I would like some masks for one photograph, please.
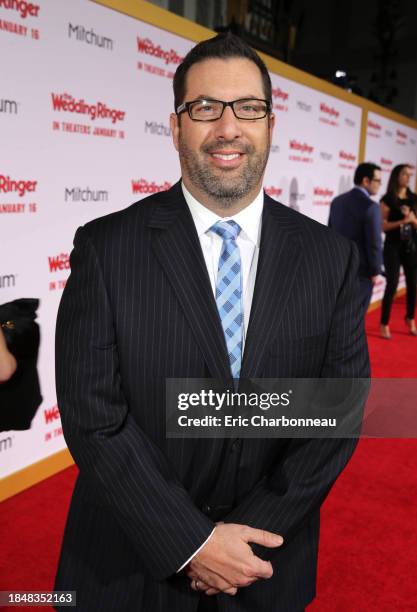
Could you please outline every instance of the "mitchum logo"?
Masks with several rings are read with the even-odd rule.
[[[165,136],[169,137],[171,134],[171,128],[167,125],[155,121],[151,121],[145,120],[145,133],[150,132],[152,135]]]
[[[109,199],[109,192],[105,190],[91,189],[88,187],[84,188],[80,187],[66,187],[64,194],[65,202],[69,201],[76,202],[107,202]]]
[[[15,287],[16,283],[16,276],[18,275],[12,274],[7,274],[5,275],[0,275],[0,289],[6,288]]]
[[[311,112],[312,108],[312,106],[300,100],[298,100],[296,104],[298,109],[299,109],[306,112]]]
[[[74,37],[77,41],[84,42],[89,45],[94,45],[104,49],[112,51],[114,44],[113,40],[109,38],[102,35],[96,34],[93,29],[87,29],[82,25],[74,25],[70,23],[68,25],[68,36],[70,39]]]
[[[17,101],[13,100],[4,99],[0,99],[0,113],[11,114],[17,114],[18,112],[18,105]]]
[[[12,437],[8,437],[0,439],[0,452],[2,452],[8,450],[12,447]]]

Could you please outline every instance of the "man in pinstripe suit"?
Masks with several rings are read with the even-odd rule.
[[[57,392],[66,442],[80,470],[68,517],[55,589],[77,591],[77,610],[87,611],[193,612],[202,610],[272,612],[299,612],[314,598],[320,506],[354,450],[355,441],[330,439],[167,439],[165,435],[165,379],[170,378],[213,378],[230,387],[233,378],[367,377],[369,368],[362,318],[358,316],[357,253],[354,245],[318,223],[270,199],[261,189],[275,119],[271,111],[271,81],[262,60],[244,43],[232,35],[220,35],[193,48],[174,77],[175,113],[170,117],[173,137],[180,159],[183,180],[166,192],[154,195],[125,210],[88,223],[77,231],[71,258],[71,273],[59,310],[57,326]],[[229,305],[237,313],[231,327],[221,307],[225,277],[240,288]]]

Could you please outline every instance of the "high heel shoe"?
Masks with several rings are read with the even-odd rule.
[[[382,325],[381,323],[380,328],[380,334],[383,339],[390,340],[391,338],[391,334],[388,325]]]
[[[417,336],[417,328],[414,319],[408,319],[406,316],[405,318],[405,322],[409,329],[410,334],[414,336]]]

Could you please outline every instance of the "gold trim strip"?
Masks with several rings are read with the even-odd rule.
[[[28,488],[48,478],[74,464],[74,461],[68,449],[65,449],[53,455],[45,458],[22,469],[4,478],[0,482],[0,502],[23,491]]]
[[[361,126],[360,139],[359,151],[358,162],[361,163],[365,161],[365,156],[367,136],[367,132],[368,112],[366,109],[362,108]]]
[[[184,38],[197,42],[215,36],[216,32],[195,23],[189,20],[143,0],[90,0],[90,1],[116,11],[150,24]]]

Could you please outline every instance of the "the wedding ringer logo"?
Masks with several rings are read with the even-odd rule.
[[[334,195],[334,191],[325,187],[314,187],[314,196],[317,196],[330,198]]]
[[[39,15],[40,6],[32,3],[27,2],[24,0],[0,0],[0,7],[9,10],[14,10],[20,13],[20,17],[25,20],[28,16],[33,17],[38,17]]]
[[[46,425],[53,423],[56,421],[60,421],[60,415],[59,410],[57,404],[56,404],[50,408],[44,409],[44,420]]]
[[[68,253],[61,253],[55,256],[48,256],[49,269],[51,273],[59,271],[68,270],[70,269],[70,259]]]
[[[328,106],[326,103],[322,102],[321,104],[320,102],[320,111],[336,119],[339,117],[340,113],[333,107]]]
[[[157,45],[151,40],[148,38],[142,38],[138,36],[137,39],[137,48],[138,52],[144,54],[162,59],[163,59],[166,65],[171,64],[177,65],[181,63],[184,58],[177,53],[174,49],[166,50],[162,48],[159,44]]]
[[[356,155],[355,155],[351,153],[340,150],[339,153],[339,158],[346,161],[350,161],[354,162],[356,159]]]
[[[316,186],[313,190],[313,205],[318,206],[329,206],[334,194],[334,190],[330,189],[326,187]]]
[[[324,102],[321,102],[319,106],[320,112],[319,121],[333,127],[338,127],[339,125],[340,112],[332,106],[330,106]]]
[[[28,180],[22,179],[18,180],[12,179],[7,175],[0,175],[0,193],[17,193],[20,197],[24,197],[28,191],[32,193],[36,191],[37,181],[33,180]]]
[[[142,177],[140,180],[131,180],[133,194],[153,194],[162,191],[170,189],[172,185],[167,181],[160,184],[156,184],[155,181],[150,182]]]
[[[271,197],[274,198],[275,198],[279,197],[282,193],[283,189],[275,186],[266,186],[264,189],[266,194]]]
[[[67,93],[58,94],[56,93],[51,93],[53,111],[58,112],[62,112],[74,113],[82,115],[87,115],[91,120],[100,119],[109,119],[114,124],[125,119],[126,112],[115,108],[111,108],[102,102],[96,102],[92,104],[86,103],[83,98],[77,100],[71,95]]]
[[[276,98],[281,100],[285,102],[289,99],[289,94],[281,89],[278,85],[277,87],[273,88],[272,89],[272,95],[274,99]]]
[[[302,143],[294,139],[291,139],[289,143],[290,149],[301,153],[312,154],[314,147],[304,142]]]
[[[273,109],[283,112],[288,112],[288,105],[289,93],[283,90],[278,86],[272,88]]]

